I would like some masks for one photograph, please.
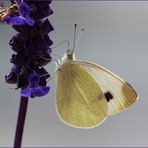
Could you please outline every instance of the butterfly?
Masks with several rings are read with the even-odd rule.
[[[92,128],[98,126],[110,116],[114,115],[124,110],[132,105],[137,101],[138,97],[137,93],[131,85],[119,77],[115,74],[101,66],[91,62],[83,61],[79,61],[75,59],[74,48],[71,50],[67,50],[67,52],[59,63],[57,67],[56,98],[56,106],[58,114],[61,120],[65,123],[71,126],[78,128]],[[75,27],[76,29],[76,24]]]

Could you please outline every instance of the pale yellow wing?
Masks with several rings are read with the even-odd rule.
[[[107,102],[104,97],[104,95],[100,88],[94,79],[82,68],[79,65],[75,64],[71,64],[67,66],[66,66],[61,69],[57,71],[57,88],[56,92],[57,104],[57,110],[61,119],[68,124],[75,127],[80,128],[90,128],[100,124],[101,123],[106,119],[107,115]]]
[[[109,92],[112,96],[114,98],[111,98],[108,102],[108,115],[110,116],[115,114],[127,108],[137,101],[138,97],[137,93],[135,91],[132,86],[125,81],[120,78],[116,75],[108,70],[100,66],[89,62],[77,61],[73,61],[74,66],[75,65],[78,65],[90,74],[100,87],[104,94]]]

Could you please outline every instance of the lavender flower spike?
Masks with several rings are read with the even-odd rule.
[[[32,73],[31,75],[30,73],[29,80],[29,86],[23,90],[21,92],[21,96],[24,97],[31,97],[31,98],[44,96],[45,95],[49,92],[50,88],[49,86],[43,86],[39,85],[40,77],[38,74],[34,73]]]
[[[36,0],[38,1],[30,0],[18,0],[18,10],[16,14],[14,11],[14,13],[7,17],[5,21],[13,26],[13,27],[18,33],[14,36],[10,40],[9,44],[14,52],[15,52],[11,57],[10,61],[14,66],[11,70],[9,75],[5,76],[6,83],[14,83],[18,86],[16,87],[21,89],[21,96],[24,97],[31,97],[31,98],[44,96],[45,95],[49,92],[50,88],[49,86],[46,86],[47,82],[47,80],[50,76],[46,70],[42,67],[49,63],[52,59],[51,54],[52,50],[50,47],[53,43],[48,34],[52,31],[54,30],[54,29],[50,22],[46,17],[52,14],[53,12],[50,7],[51,0]]]

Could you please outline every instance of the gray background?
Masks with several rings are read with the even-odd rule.
[[[23,142],[22,146],[102,146],[148,146],[148,57],[148,2],[105,2],[101,1],[97,2],[73,2],[75,1],[63,2],[57,1],[52,3],[52,7],[55,11],[54,15],[49,18],[56,30],[50,34],[55,44],[67,39],[72,43],[73,39],[73,26],[76,22],[79,26],[79,30],[84,27],[85,31],[78,44],[75,51],[77,59],[92,61],[101,65],[118,74],[123,78],[132,84],[137,91],[140,97],[137,103],[129,109],[115,116],[109,118],[100,126],[90,130],[75,129],[66,125],[59,120],[55,108],[55,76],[49,83],[52,88],[50,92],[46,97],[30,100],[24,132]],[[9,88],[15,88],[14,87],[4,83],[4,75],[9,72],[11,65],[9,61],[12,52],[7,42],[15,32],[10,26],[4,25],[0,25],[0,84],[0,147],[12,146],[14,136],[18,110],[19,106],[19,92]],[[54,53],[63,56],[67,45],[62,45],[54,50]],[[55,69],[55,64],[51,64],[46,66],[49,72],[53,73]]]

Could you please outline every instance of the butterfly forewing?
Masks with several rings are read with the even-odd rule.
[[[69,65],[62,68],[58,70],[57,83],[57,109],[60,116],[62,120],[63,120],[67,123],[73,126],[83,128],[88,128],[93,127],[99,124],[105,120],[107,116],[107,102],[105,99],[104,95],[96,81],[91,77],[91,75],[78,64],[69,64]]]
[[[98,65],[92,63],[80,61],[73,61],[74,66],[75,65],[79,65],[84,71],[88,72],[93,79],[94,79],[101,89],[104,94],[107,92],[109,92],[112,96],[111,100],[110,100],[107,102],[108,106],[108,116],[113,115],[127,108],[133,104],[138,98],[138,96],[137,94],[130,84],[129,84],[120,78],[116,75],[104,68]]]

